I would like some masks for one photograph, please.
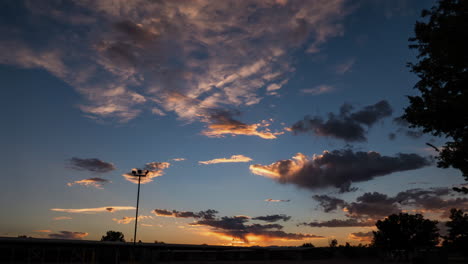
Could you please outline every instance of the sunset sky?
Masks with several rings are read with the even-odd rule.
[[[366,243],[376,220],[397,212],[422,212],[428,218],[444,221],[450,208],[468,208],[468,199],[453,193],[451,188],[464,182],[458,170],[437,168],[431,155],[436,154],[426,143],[441,146],[445,141],[409,128],[399,117],[408,103],[406,96],[418,94],[413,88],[417,78],[405,65],[416,60],[416,51],[408,49],[408,41],[422,9],[432,7],[436,1],[384,0],[344,1],[338,0],[290,1],[286,0],[192,1],[126,0],[7,0],[0,3],[0,69],[2,100],[0,116],[2,121],[1,154],[2,167],[0,236],[28,235],[34,237],[97,240],[108,230],[122,231],[129,242],[133,237],[137,184],[130,172],[134,168],[149,169],[148,177],[142,179],[138,238],[145,242],[163,241],[167,243],[234,245],[300,245],[305,242],[324,247],[334,237],[341,243]]]

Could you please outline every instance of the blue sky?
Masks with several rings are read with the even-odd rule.
[[[466,197],[456,203],[449,189],[463,180],[459,171],[435,168],[429,156],[434,154],[425,144],[443,145],[443,139],[418,134],[407,136],[408,127],[395,122],[408,102],[405,96],[417,93],[412,87],[418,79],[404,66],[415,59],[416,52],[408,49],[408,41],[421,10],[432,6],[436,1],[223,1],[208,4],[204,1],[98,1],[6,1],[1,4],[0,72],[3,98],[1,117],[4,127],[1,139],[4,172],[0,208],[5,213],[0,222],[0,236],[32,235],[30,236],[97,240],[108,230],[123,231],[128,240],[132,237],[133,221],[117,221],[134,215],[134,209],[118,210],[122,206],[135,206],[136,185],[122,176],[133,168],[151,168],[152,181],[142,185],[140,214],[144,216],[141,220],[139,239],[150,242],[226,244],[237,243],[249,245],[298,245],[305,242],[326,246],[330,237],[356,244],[369,241],[365,234],[374,228],[363,223],[399,211],[424,212],[428,218],[441,219],[450,206],[467,208]],[[325,226],[330,219],[355,221],[353,226]],[[115,209],[81,213],[52,209],[104,208]],[[198,162],[224,158],[229,159],[234,155],[246,160],[205,164]],[[290,215],[287,220],[263,221],[253,217]],[[216,216],[206,217],[196,212],[217,209]],[[298,152],[305,155],[302,162],[292,159]],[[396,196],[408,198],[406,203],[396,204]],[[339,201],[327,211],[331,197]],[[361,140],[349,138],[352,133],[360,133]],[[226,228],[226,221],[237,224],[236,228]],[[170,210],[166,217],[154,209]],[[194,212],[191,217],[180,217],[182,212]],[[425,203],[427,199],[435,199],[432,205]],[[337,129],[330,120],[343,126]]]

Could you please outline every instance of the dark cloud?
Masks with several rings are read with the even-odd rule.
[[[249,243],[248,236],[255,236],[262,240],[276,240],[280,239],[289,240],[299,240],[317,238],[323,238],[323,237],[310,234],[292,233],[283,232],[283,226],[277,223],[259,224],[249,224],[249,220],[259,220],[269,222],[274,222],[282,220],[286,221],[290,220],[291,216],[281,215],[269,215],[252,218],[243,215],[235,216],[227,216],[219,217],[215,215],[219,212],[211,209],[196,213],[191,211],[181,212],[176,210],[156,209],[152,212],[159,216],[163,216],[181,218],[193,218],[198,220],[188,225],[195,226],[202,226],[209,227],[212,233],[220,235],[228,236],[239,239],[246,243]]]
[[[419,130],[412,129],[410,128],[410,124],[405,120],[400,117],[398,117],[393,119],[393,123],[400,127],[395,131],[397,132],[393,133],[390,133],[396,136],[396,133],[405,135],[406,136],[415,139],[421,138],[424,134],[423,131]]]
[[[195,226],[199,225],[206,226],[213,228],[213,232],[234,237],[240,239],[248,244],[248,236],[256,236],[261,237],[265,240],[285,239],[286,240],[299,240],[317,238],[324,238],[320,236],[308,234],[294,233],[288,233],[281,230],[284,226],[277,224],[252,224],[250,225],[246,224],[250,218],[243,216],[236,216],[232,217],[224,217],[208,220],[201,220],[191,224]]]
[[[351,233],[349,236],[350,239],[357,240],[363,242],[371,242],[374,236],[373,235],[373,231],[368,231],[370,232],[359,232]]]
[[[282,214],[276,214],[274,215],[260,216],[252,218],[252,220],[259,220],[269,222],[274,222],[282,220],[283,221],[287,221],[291,219],[291,216],[289,216]]]
[[[329,113],[328,115],[328,119],[326,120],[318,116],[313,117],[307,116],[302,120],[297,122],[290,127],[290,130],[295,133],[311,132],[318,136],[323,136],[332,137],[350,142],[357,142],[368,141],[366,136],[367,132],[366,127],[370,127],[380,120],[391,115],[393,111],[391,107],[387,101],[383,100],[375,104],[367,106],[360,110],[355,112],[351,112],[353,108],[351,105],[345,103],[341,106],[339,114]]]
[[[362,110],[352,113],[350,116],[351,119],[363,124],[370,126],[374,124],[380,120],[386,117],[390,117],[393,112],[393,111],[390,105],[386,100],[383,100],[373,105],[365,106]]]
[[[211,209],[210,209],[203,211],[196,212],[188,211],[182,211],[172,210],[172,211],[164,209],[154,209],[153,213],[157,215],[158,216],[164,216],[178,218],[191,218],[200,219],[198,218],[205,219],[214,219],[215,215],[219,212],[218,211]]]
[[[350,184],[356,182],[369,181],[376,177],[383,176],[396,172],[418,169],[432,164],[428,159],[416,154],[407,154],[399,153],[394,156],[383,156],[375,151],[363,152],[355,152],[349,149],[344,150],[324,151],[322,155],[315,155],[310,158],[300,153],[296,154],[293,159],[281,160],[269,165],[264,165],[256,164],[249,167],[252,173],[268,177],[273,179],[282,184],[294,184],[300,187],[310,189],[315,189],[329,187],[334,187],[338,188],[343,192],[351,191]]]
[[[336,210],[338,207],[342,207],[346,204],[344,200],[326,195],[315,195],[311,197],[320,203],[319,204],[322,208],[323,206],[324,212],[328,212]]]
[[[337,198],[324,195],[312,197],[317,200],[323,208],[325,212],[329,212],[338,208],[342,208],[346,212],[347,216],[353,219],[371,219],[376,220],[381,219],[389,215],[405,211],[422,213],[427,212],[440,213],[442,217],[447,217],[448,213],[451,208],[460,208],[464,209],[468,208],[468,198],[464,197],[452,197],[452,189],[445,187],[421,189],[420,188],[403,191],[398,193],[394,196],[390,196],[376,192],[368,192],[356,198],[355,202],[346,202]]]
[[[350,203],[345,206],[348,214],[354,217],[363,218],[380,219],[392,214],[401,212],[399,205],[395,203],[395,199],[384,194],[375,192],[371,193],[365,193],[357,198],[355,202]]]
[[[83,159],[74,157],[69,160],[69,167],[76,170],[85,170],[96,173],[106,173],[114,170],[117,168],[111,163],[105,162],[96,158]]]
[[[331,220],[319,222],[317,221],[313,222],[305,223],[298,224],[301,225],[313,227],[361,227],[374,226],[376,221],[372,221],[364,220],[363,221],[355,219],[347,219],[343,220],[339,219],[333,219]]]
[[[81,239],[84,237],[88,236],[88,233],[82,232],[61,231],[60,231],[58,232],[60,233],[54,233],[48,234],[49,239],[50,238],[61,239]]]

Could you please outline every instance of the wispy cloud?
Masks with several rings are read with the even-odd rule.
[[[269,199],[265,199],[264,201],[269,202],[276,202],[274,203],[281,202],[290,202],[289,198],[288,200],[275,199],[267,198]]]
[[[342,21],[351,10],[344,0],[292,1],[161,1],[129,1],[122,5],[102,0],[85,2],[76,1],[65,10],[59,3],[48,3],[47,8],[32,0],[26,6],[30,19],[18,18],[25,23],[44,23],[43,30],[38,33],[46,45],[24,42],[29,31],[18,25],[10,25],[6,35],[8,39],[0,41],[0,51],[5,55],[0,58],[0,63],[30,68],[43,68],[75,88],[86,99],[79,107],[85,113],[96,118],[108,118],[124,122],[134,118],[144,111],[151,111],[159,116],[173,111],[182,119],[189,121],[203,121],[205,108],[218,109],[238,108],[256,104],[287,81],[289,74],[294,71],[292,53],[299,51],[319,52],[321,46],[331,38],[342,35],[344,30]],[[187,100],[175,101],[167,100],[175,92],[181,94],[190,99],[201,101],[196,108]],[[271,138],[275,135],[254,132],[258,127],[253,124],[246,124],[249,134]],[[220,127],[218,123],[210,131]],[[85,30],[72,30],[79,27]]]
[[[103,212],[112,212],[126,210],[132,210],[136,209],[135,207],[131,206],[106,206],[108,207],[89,208],[71,209],[53,208],[49,210],[58,212],[75,213],[82,213],[89,214]]]
[[[207,219],[213,219],[218,212],[218,211],[211,209],[206,210],[197,212],[187,211],[168,210],[166,209],[154,209],[153,213],[157,216],[169,217],[180,218],[191,218],[200,219],[198,218]]]
[[[77,184],[79,185],[86,186],[90,186],[94,187],[98,189],[103,189],[103,185],[107,183],[108,183],[112,182],[106,179],[96,177],[94,178],[85,179],[68,183],[67,184],[68,186],[72,186]]]
[[[49,238],[62,239],[66,239],[79,240],[89,235],[89,234],[85,232],[81,232],[63,231],[59,231],[59,233],[55,233],[49,234],[48,235]]]
[[[202,131],[202,134],[209,137],[223,137],[226,135],[237,136],[235,135],[257,136],[264,139],[275,139],[279,135],[285,134],[282,132],[273,132],[269,127],[271,124],[272,120],[262,120],[262,122],[254,124],[246,124],[234,119],[233,118],[233,113],[225,111],[216,111],[216,113],[210,115],[207,122],[209,123],[204,131]]]
[[[187,159],[183,158],[175,158],[171,160],[178,162],[179,161],[184,161]]]
[[[151,162],[146,164],[143,168],[143,170],[148,170],[149,172],[146,176],[142,176],[140,182],[141,180],[141,184],[145,184],[153,181],[153,178],[155,178],[163,175],[165,169],[169,168],[171,164],[168,162]],[[136,184],[138,184],[138,177],[133,175],[131,172],[122,175],[126,180]],[[135,168],[132,170],[136,170]]]
[[[344,74],[350,71],[355,63],[355,59],[353,58],[351,58],[339,64],[335,67],[335,72],[338,74]]]
[[[124,217],[120,219],[115,218],[111,219],[119,224],[128,224],[132,222],[133,221],[135,221],[136,217],[132,217],[124,216]],[[139,216],[138,217],[138,221],[146,219],[151,219],[154,217],[150,216],[141,215]]]
[[[42,229],[40,230],[34,230],[34,232],[43,233],[49,233],[53,231],[46,229]]]
[[[367,227],[374,226],[376,221],[374,220],[368,220],[346,219],[333,219],[332,220],[322,221],[320,222],[316,221],[307,223],[303,223],[299,224],[299,226],[301,225],[313,227],[329,227],[333,228],[338,227]]]
[[[210,164],[225,163],[233,163],[244,162],[248,162],[252,161],[252,159],[243,155],[233,155],[229,158],[219,158],[206,161],[200,161],[197,163],[206,165]]]
[[[65,216],[61,216],[59,217],[55,217],[52,219],[56,221],[63,220],[70,220],[73,218],[71,217]]]
[[[396,172],[418,169],[430,165],[431,161],[424,157],[414,154],[407,154],[399,153],[394,156],[384,156],[377,152],[372,151],[366,152],[355,152],[349,149],[325,151],[320,155],[316,154],[311,157],[298,153],[291,159],[277,161],[269,165],[254,164],[249,167],[252,173],[270,178],[282,184],[293,184],[299,187],[315,190],[320,188],[333,187],[339,188],[343,192],[352,190],[349,185],[356,182],[368,181],[376,177],[384,176]]]
[[[306,94],[317,95],[328,93],[329,93],[335,90],[335,87],[328,85],[323,84],[313,88],[306,89],[302,89],[301,92]]]
[[[83,159],[74,157],[69,160],[69,167],[76,170],[85,170],[96,173],[104,173],[112,171],[116,169],[114,165],[111,163],[105,162],[101,160],[95,158],[91,158]]]
[[[284,221],[289,221],[291,218],[291,216],[289,216],[282,214],[276,214],[274,215],[270,215],[254,217],[253,216],[252,220],[257,220],[269,222],[276,222],[281,220]]]

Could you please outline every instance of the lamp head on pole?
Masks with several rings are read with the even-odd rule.
[[[133,169],[132,168],[132,172],[131,172],[133,176],[139,176],[144,177],[148,175],[149,171],[149,170]]]

